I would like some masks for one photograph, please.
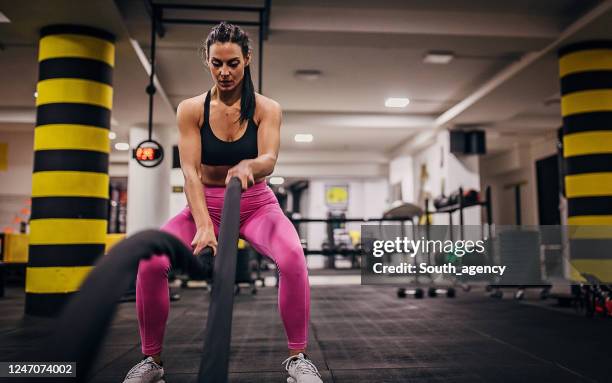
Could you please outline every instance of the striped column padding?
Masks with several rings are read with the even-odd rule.
[[[574,278],[579,278],[585,274],[592,274],[604,282],[612,282],[612,209],[612,41],[589,41],[569,45],[559,50],[559,67],[561,86],[561,111],[563,119],[563,146],[565,189],[568,202],[568,217],[571,260]]]
[[[39,77],[36,102],[37,116],[34,143],[34,160],[32,182],[32,199],[29,258],[26,279],[26,314],[52,316],[57,314],[71,294],[76,292],[98,258],[103,255],[106,240],[109,184],[108,161],[110,146],[109,133],[113,93],[112,82],[115,52],[114,36],[107,32],[89,27],[70,25],[56,25],[42,28],[39,46]]]

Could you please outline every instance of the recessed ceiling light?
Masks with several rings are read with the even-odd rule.
[[[391,108],[403,108],[407,106],[410,102],[411,101],[407,98],[400,98],[392,97],[387,99],[385,102],[385,106]]]
[[[285,181],[283,177],[279,177],[275,176],[269,179],[269,183],[273,185],[282,185],[284,182]]]
[[[1,12],[0,13],[0,23],[10,23],[10,19],[5,15]]]
[[[322,73],[320,70],[314,69],[299,69],[294,72],[294,76],[299,79],[309,81],[313,81],[317,80],[321,77]]]
[[[313,135],[311,134],[296,134],[294,137],[295,142],[304,143],[308,143],[313,141]]]
[[[447,64],[451,62],[455,57],[453,52],[449,51],[430,51],[426,53],[423,59],[423,63],[434,64]]]
[[[120,142],[119,142],[114,145],[116,146],[114,146],[116,150],[123,151],[129,150],[130,147],[128,143]]]
[[[116,137],[116,133],[112,131],[110,131],[108,135],[109,137],[109,139],[114,140]]]

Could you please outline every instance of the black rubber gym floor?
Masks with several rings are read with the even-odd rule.
[[[366,286],[314,286],[312,290],[312,307],[309,354],[319,368],[324,382],[574,382],[611,382],[612,340],[611,321],[601,318],[589,319],[573,314],[571,310],[550,310],[531,304],[520,303],[510,299],[494,300],[486,296],[483,291],[460,292],[457,298],[397,299],[394,288]],[[282,363],[286,355],[286,341],[277,310],[275,287],[265,287],[255,297],[243,291],[235,300],[230,377],[230,382],[286,382]],[[204,290],[182,290],[182,300],[172,303],[164,348],[164,361],[168,383],[195,382],[199,365],[205,316],[209,297]],[[134,302],[120,305],[96,365],[92,382],[121,382],[125,374],[140,358],[138,330]],[[8,361],[29,347],[42,333],[41,328],[50,321],[23,317],[23,294],[19,289],[9,288],[6,297],[0,300],[0,360]]]

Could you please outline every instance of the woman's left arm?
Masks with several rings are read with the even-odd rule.
[[[266,99],[264,103],[260,103],[263,107],[261,120],[260,120],[257,134],[258,142],[258,157],[254,159],[250,159],[244,160],[229,170],[226,180],[226,185],[232,177],[237,177],[241,180],[243,190],[246,190],[248,186],[253,184],[256,180],[272,174],[277,160],[280,141],[280,128],[282,117],[280,105],[276,102],[270,99]]]

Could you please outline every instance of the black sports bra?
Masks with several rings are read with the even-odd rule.
[[[223,165],[233,166],[245,159],[252,159],[258,157],[257,136],[258,127],[252,119],[248,120],[246,131],[240,138],[232,142],[225,141],[218,138],[213,132],[209,122],[210,100],[210,90],[206,96],[204,106],[204,120],[203,125],[200,130],[201,142],[201,163],[214,166]]]

